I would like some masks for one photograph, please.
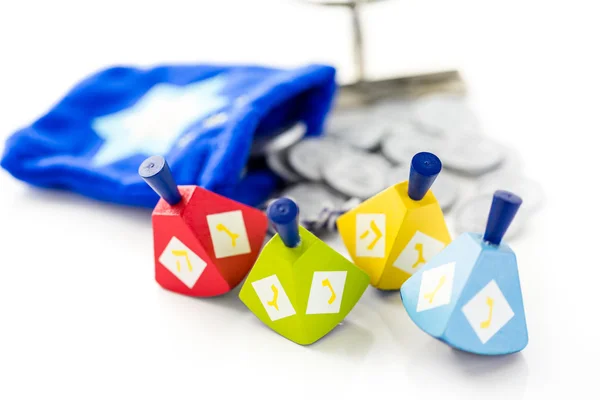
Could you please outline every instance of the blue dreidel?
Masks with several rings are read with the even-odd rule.
[[[402,286],[400,293],[405,307],[410,317],[423,331],[457,349],[483,355],[497,355],[518,352],[525,348],[528,342],[528,334],[515,253],[502,240],[522,202],[520,197],[510,192],[499,190],[494,193],[485,233],[464,233],[434,257]]]

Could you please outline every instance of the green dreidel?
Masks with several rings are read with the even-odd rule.
[[[359,300],[369,284],[370,277],[366,273],[304,228],[298,224],[300,210],[295,202],[288,198],[280,198],[271,203],[267,209],[267,215],[277,233],[266,245],[259,256],[240,292],[240,299],[262,322],[281,335],[294,342],[303,345],[312,344],[334,329],[346,316]]]

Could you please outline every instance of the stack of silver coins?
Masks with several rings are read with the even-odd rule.
[[[318,235],[335,229],[335,220],[341,214],[389,187],[408,179],[411,159],[417,152],[426,151],[434,153],[442,160],[443,169],[433,185],[432,190],[455,233],[484,232],[494,190],[501,189],[513,191],[523,197],[523,205],[505,237],[510,238],[520,233],[528,219],[539,209],[543,202],[543,191],[537,182],[523,175],[518,152],[486,136],[480,122],[463,95],[442,92],[408,100],[403,98],[383,100],[367,106],[332,110],[326,122],[324,135],[316,137],[305,137],[306,129],[302,123],[298,123],[268,142],[255,144],[255,152],[264,155],[267,166],[285,182],[283,189],[273,197],[285,196],[294,199],[299,205],[301,212],[301,224]]]

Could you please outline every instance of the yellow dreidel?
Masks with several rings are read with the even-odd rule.
[[[337,221],[337,226],[343,241],[354,263],[369,274],[373,286],[383,290],[398,290],[404,282],[451,242],[451,238],[447,228],[442,210],[430,188],[443,167],[437,155],[427,152],[414,154],[411,164],[409,179],[386,189],[339,217]]]

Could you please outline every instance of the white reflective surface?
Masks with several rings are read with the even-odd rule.
[[[191,299],[164,291],[155,283],[150,212],[98,203],[69,194],[30,188],[0,171],[0,398],[126,399],[242,398],[256,392],[264,398],[342,399],[386,397],[413,399],[524,399],[597,393],[594,368],[599,358],[598,286],[600,281],[597,252],[598,226],[595,150],[589,143],[597,134],[598,61],[589,56],[600,33],[594,10],[509,1],[495,8],[486,2],[448,1],[390,2],[369,5],[365,24],[369,75],[382,76],[454,66],[462,69],[488,134],[520,151],[524,173],[542,183],[548,201],[524,234],[512,243],[518,259],[530,337],[529,346],[519,355],[489,358],[460,353],[430,338],[410,321],[397,293],[382,293],[370,288],[342,325],[311,347],[302,347],[285,340],[262,325],[237,298],[238,290],[218,299]],[[6,2],[0,6],[0,35],[4,37],[0,81],[0,134],[2,138],[43,113],[74,83],[106,64],[174,61],[241,62],[293,65],[311,61],[338,64],[340,81],[353,79],[349,18],[343,9],[310,7],[299,2],[269,1],[170,2],[166,3],[107,1],[88,3],[58,0],[44,3]],[[329,242],[343,252],[340,239]]]

